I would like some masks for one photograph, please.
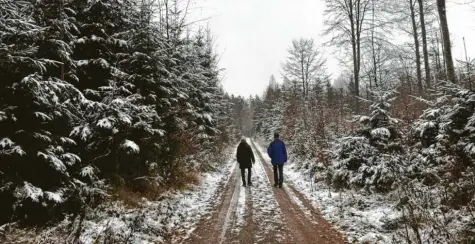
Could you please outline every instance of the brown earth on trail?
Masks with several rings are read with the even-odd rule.
[[[323,243],[321,244],[330,243],[346,243],[345,238],[337,231],[333,227],[329,222],[325,220],[322,216],[303,195],[299,192],[290,184],[284,184],[284,188],[274,188],[274,193],[276,198],[283,213],[286,224],[285,226],[293,233],[292,238],[289,243]],[[269,179],[273,179],[273,171],[269,165],[262,156],[260,152],[256,148],[256,153],[260,159],[261,163],[263,164]],[[310,216],[305,214],[303,211],[292,199],[287,191],[291,191],[302,203],[306,209],[310,211]]]
[[[272,187],[273,173],[269,164],[252,143],[256,156],[256,167],[263,167],[264,171],[255,169],[253,174],[267,174],[266,176],[258,175],[253,175],[253,179],[262,179],[261,183],[241,190],[239,167],[236,167],[228,181],[217,191],[216,201],[214,211],[199,222],[196,229],[192,232],[188,239],[183,240],[179,243],[207,244],[216,243],[303,243],[335,244],[346,243],[344,235],[335,230],[331,224],[323,218],[319,211],[313,207],[310,201],[294,188],[290,182],[284,182],[283,188]],[[273,192],[269,194],[277,204],[278,209],[274,210],[270,213],[260,213],[262,206],[254,202],[256,198],[252,191],[264,190],[269,191]],[[238,226],[238,201],[240,194],[244,194],[244,213],[242,226]],[[271,222],[273,228],[270,233],[268,227],[269,223],[265,223],[256,216],[260,214],[270,218],[278,217],[282,220]]]

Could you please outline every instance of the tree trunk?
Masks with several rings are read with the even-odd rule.
[[[301,61],[301,75],[302,81],[303,95],[302,99],[303,103],[304,116],[303,118],[304,122],[304,126],[305,130],[308,130],[308,112],[307,103],[308,97],[307,99],[308,89],[308,80],[305,79],[304,58],[304,52],[302,49],[301,51],[300,57]]]
[[[375,10],[374,1],[376,0],[373,0],[372,3],[372,18],[371,37],[371,49],[372,53],[373,69],[373,75],[374,83],[375,87],[378,87],[377,74],[378,73],[376,57],[375,44],[374,34],[375,32]],[[372,88],[371,85],[371,80],[370,83],[370,88]]]
[[[435,80],[439,79],[441,77],[441,73],[443,73],[445,69],[445,64],[443,69],[442,64],[442,63],[440,55],[440,46],[439,37],[436,31],[435,35],[435,39],[436,41],[434,49],[434,54],[436,63]]]
[[[307,93],[306,89],[307,85],[306,87],[306,82],[304,72],[304,67],[303,52],[301,54],[301,75],[302,83],[303,95],[304,99],[306,99]]]
[[[411,17],[412,24],[413,28],[413,34],[415,46],[416,66],[417,79],[417,83],[419,96],[423,96],[422,78],[421,65],[420,54],[420,50],[418,37],[418,33],[415,14],[414,4],[413,0],[410,0],[409,3],[410,3]]]
[[[363,31],[363,23],[365,19],[365,16],[369,1],[365,2],[362,2],[362,0],[357,0],[355,8],[356,12],[356,33],[357,55],[357,66],[356,64],[357,70],[355,78],[355,93],[357,97],[359,96],[360,92],[359,87],[360,89],[360,83],[359,85],[360,80],[361,60],[361,35]],[[356,111],[358,114],[359,110],[359,98],[356,98]]]
[[[165,9],[166,13],[165,11],[166,25],[166,37],[168,41],[170,38],[170,32],[169,28],[170,30],[169,21],[169,15],[168,15],[169,13],[168,0],[166,0],[165,3]]]
[[[355,105],[355,109],[357,114],[359,111],[359,104],[358,100],[359,92],[359,71],[358,66],[357,45],[357,39],[356,34],[357,30],[355,28],[355,22],[353,10],[353,6],[354,5],[350,4],[350,16],[349,16],[351,28],[351,41],[353,57],[354,87]]]
[[[421,31],[423,47],[423,52],[425,69],[426,83],[427,87],[430,88],[431,84],[431,78],[429,60],[428,51],[427,40],[426,29],[424,13],[424,9],[423,0],[418,0],[419,5],[420,19],[421,27]]]
[[[446,13],[446,1],[444,0],[437,0],[437,5],[439,16],[442,35],[442,40],[444,48],[444,59],[446,64],[447,74],[447,79],[452,82],[456,83],[455,69],[454,66],[451,49],[450,33],[449,31]]]

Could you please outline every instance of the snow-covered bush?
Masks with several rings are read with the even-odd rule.
[[[413,136],[414,143],[411,147],[409,164],[405,173],[408,178],[406,188],[414,189],[406,194],[409,203],[413,202],[412,206],[418,206],[416,215],[427,215],[427,221],[421,223],[430,230],[434,230],[432,238],[460,243],[466,243],[474,240],[475,236],[474,216],[475,204],[475,156],[473,152],[475,136],[475,93],[448,82],[444,82],[439,85],[435,100],[429,103],[432,107],[424,111],[420,119],[415,122],[413,128]],[[420,203],[421,199],[425,199],[423,204]],[[417,189],[418,194],[413,194]]]
[[[394,178],[390,167],[396,159],[393,155],[402,151],[402,147],[397,140],[398,135],[394,127],[397,121],[389,116],[390,103],[395,98],[394,91],[382,91],[378,92],[373,92],[375,100],[370,107],[371,111],[370,116],[356,116],[354,121],[365,125],[363,129],[356,131],[355,135],[341,138],[334,143],[333,149],[335,157],[330,168],[331,181],[333,185],[338,188],[362,188],[382,192],[387,192],[393,188]]]

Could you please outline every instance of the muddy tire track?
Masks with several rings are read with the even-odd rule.
[[[231,217],[236,209],[240,186],[237,182],[237,175],[239,171],[239,167],[235,164],[228,181],[216,192],[216,200],[214,210],[211,214],[203,218],[198,224],[196,229],[191,234],[189,238],[179,243],[209,244],[207,243],[224,243],[229,228],[231,223]]]
[[[238,207],[238,208],[234,213],[233,222],[232,226],[231,233],[227,235],[226,239],[226,243],[254,243],[254,231],[255,227],[253,219],[253,214],[252,207],[253,205],[251,195],[252,197],[252,188],[248,187],[244,188],[242,186],[239,194],[240,200],[244,200],[243,205]]]
[[[238,165],[233,172],[228,184],[217,192],[219,192],[215,209],[211,215],[204,218],[198,223],[198,227],[191,233],[191,237],[184,241],[183,243],[259,243],[285,243],[283,236],[290,236],[283,226],[282,213],[278,206],[271,188],[268,182],[267,175],[261,163],[254,163],[252,170],[252,180],[253,186],[245,188],[241,186],[240,172]]]
[[[344,236],[333,228],[331,224],[327,222],[313,205],[289,183],[285,182],[283,189],[272,187],[273,173],[271,168],[253,142],[251,142],[257,160],[252,169],[252,187],[241,187],[240,172],[238,165],[233,170],[229,179],[216,193],[216,203],[213,212],[201,220],[188,239],[181,243],[205,243],[267,243],[346,243]]]
[[[290,236],[287,237],[286,243],[327,243],[331,244],[336,243],[346,243],[345,238],[333,228],[333,226],[325,220],[322,216],[311,204],[307,199],[286,182],[284,182],[284,188],[274,188],[274,194],[277,201],[282,212],[285,223],[285,228],[290,232]],[[252,141],[252,146],[267,174],[269,179],[269,184],[272,184],[270,179],[273,179],[273,171],[260,152]]]

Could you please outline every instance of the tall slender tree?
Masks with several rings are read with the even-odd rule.
[[[349,44],[351,45],[352,53],[352,57],[354,84],[355,97],[360,96],[360,82],[362,34],[367,29],[363,28],[367,19],[367,15],[370,10],[370,6],[371,0],[325,0],[326,7],[325,14],[326,18],[325,23],[327,27],[324,33],[325,35],[334,34],[330,42],[337,45],[342,46]],[[357,113],[359,110],[359,105],[358,98],[355,98],[355,106]]]
[[[302,38],[298,39],[294,39],[292,42],[292,45],[288,50],[289,55],[286,61],[282,64],[282,68],[285,76],[292,80],[299,80],[302,85],[302,90],[304,98],[307,98],[309,94],[309,89],[310,85],[318,76],[322,76],[324,73],[326,60],[323,56],[321,52],[316,46],[313,39],[307,39]]]
[[[444,58],[446,66],[447,72],[447,79],[452,82],[456,83],[455,69],[453,60],[452,55],[452,50],[449,30],[447,18],[446,4],[446,0],[437,0],[437,7],[439,15],[441,32],[442,32],[442,40],[444,51]]]
[[[419,13],[421,29],[422,42],[423,52],[424,61],[425,73],[426,84],[430,89],[431,83],[431,76],[430,71],[429,58],[427,42],[426,22],[425,19],[425,11],[423,0],[418,0],[419,9]]]
[[[413,35],[415,50],[416,66],[417,82],[418,92],[421,97],[423,93],[422,76],[421,66],[420,51],[420,46],[418,32],[417,24],[416,20],[415,1],[413,0],[409,0],[409,5],[411,13],[411,19],[413,30]]]
[[[306,39],[302,38],[298,40],[294,39],[291,46],[288,51],[289,55],[286,61],[281,65],[285,76],[291,80],[297,81],[297,80],[301,82],[302,94],[302,99],[304,102],[304,113],[307,114],[307,109],[310,87],[316,85],[321,85],[319,84],[314,84],[322,79],[325,71],[325,66],[326,60],[318,48],[316,47],[313,39]],[[304,116],[304,122],[306,129],[308,126],[307,116]]]

